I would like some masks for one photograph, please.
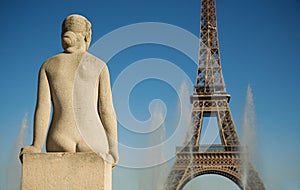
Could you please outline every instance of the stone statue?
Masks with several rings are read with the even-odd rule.
[[[46,60],[40,69],[38,83],[38,95],[34,118],[34,131],[33,142],[31,146],[27,146],[21,149],[20,158],[25,153],[40,153],[46,137],[46,152],[95,152],[101,156],[105,160],[114,166],[118,162],[117,125],[115,112],[113,107],[108,68],[104,62],[87,52],[89,46],[91,41],[91,24],[85,17],[78,15],[70,15],[63,22],[61,35],[64,52],[58,54]],[[51,101],[53,106],[52,119],[48,131],[51,111]]]

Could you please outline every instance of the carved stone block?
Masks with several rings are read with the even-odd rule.
[[[111,190],[112,179],[112,166],[95,153],[27,153],[23,155],[22,178],[22,190],[69,190]]]

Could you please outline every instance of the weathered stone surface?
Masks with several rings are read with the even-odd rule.
[[[99,156],[95,153],[27,153],[23,154],[22,179],[22,190],[96,190],[111,190],[112,179],[112,165],[106,162]]]

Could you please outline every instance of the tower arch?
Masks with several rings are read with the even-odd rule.
[[[213,169],[209,169],[205,170],[199,171],[193,174],[186,177],[187,178],[182,180],[184,181],[178,186],[177,187],[178,190],[183,190],[184,187],[192,180],[198,177],[203,176],[210,174],[212,174],[222,176],[230,180],[235,184],[242,190],[243,190],[243,188],[242,181],[237,177],[225,171]]]

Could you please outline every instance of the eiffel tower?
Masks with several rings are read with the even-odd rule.
[[[176,160],[167,179],[165,190],[181,190],[189,181],[198,176],[209,174],[215,174],[223,176],[231,180],[243,190],[265,190],[264,184],[255,169],[247,160],[247,152],[245,148],[241,146],[240,142],[231,114],[228,104],[230,99],[230,95],[226,93],[220,60],[216,15],[216,0],[201,0],[200,39],[198,65],[196,83],[194,87],[194,92],[191,98],[192,107],[191,120],[191,135],[186,144],[182,147],[176,147]],[[201,131],[204,117],[212,117],[216,117],[221,143],[220,145],[213,144],[209,145],[200,145]]]

